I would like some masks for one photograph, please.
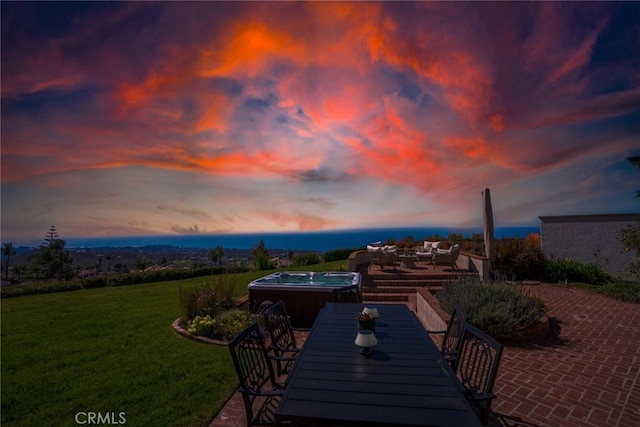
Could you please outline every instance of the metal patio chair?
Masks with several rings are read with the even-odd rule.
[[[277,422],[274,415],[285,387],[276,382],[272,363],[268,355],[258,324],[254,322],[248,327],[233,338],[228,345],[240,385],[239,390],[243,397],[247,421],[247,426],[270,426]]]
[[[271,340],[271,348],[274,354],[269,356],[276,362],[278,375],[286,374],[289,372],[298,353],[301,349],[297,345],[294,330],[291,326],[289,318],[287,315],[285,306],[283,301],[278,301],[267,309],[264,313],[265,324]]]
[[[352,285],[340,288],[333,290],[333,295],[335,303],[362,303],[362,299],[358,285]]]
[[[454,371],[457,371],[458,359],[458,355],[462,346],[463,336],[468,317],[467,313],[465,311],[460,305],[456,305],[452,311],[450,320],[446,330],[439,330],[437,331],[427,330],[428,333],[433,334],[443,334],[441,349],[443,355]]]
[[[466,391],[467,398],[475,409],[482,423],[486,425],[489,417],[491,402],[496,396],[492,391],[497,374],[503,350],[503,346],[494,339],[479,329],[467,323],[465,329],[462,347],[457,360],[458,367],[457,375]]]

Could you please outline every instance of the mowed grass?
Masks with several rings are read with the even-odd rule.
[[[126,424],[133,426],[207,426],[237,386],[237,381],[227,347],[203,344],[181,337],[172,330],[171,323],[182,314],[177,294],[181,287],[188,288],[212,283],[212,276],[185,280],[23,297],[2,300],[1,325],[2,337],[2,409],[0,423],[5,426],[75,426],[77,412],[125,413]],[[247,283],[270,272],[254,272],[227,276],[239,296],[247,293]],[[301,268],[299,270],[329,271],[346,266],[346,260]]]

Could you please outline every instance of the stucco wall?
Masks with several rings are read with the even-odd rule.
[[[540,216],[541,242],[543,251],[547,257],[557,259],[564,259],[568,258],[585,263],[597,262],[609,273],[619,277],[630,278],[626,269],[632,261],[637,261],[637,257],[634,251],[626,251],[618,237],[620,231],[640,222],[640,214],[613,214],[609,215]]]

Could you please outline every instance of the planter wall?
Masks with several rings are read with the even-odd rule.
[[[445,330],[450,319],[450,315],[442,309],[436,297],[427,289],[417,289],[416,298],[417,307],[415,313],[425,328],[432,331]],[[504,344],[517,344],[534,341],[549,334],[549,317],[545,314],[538,322],[526,328],[519,329],[512,331],[512,335],[507,339],[499,340]]]
[[[440,306],[434,295],[427,288],[418,288],[416,294],[416,314],[425,328],[432,331],[445,330],[450,319],[450,315],[440,308]]]

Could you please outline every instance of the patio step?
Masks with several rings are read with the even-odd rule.
[[[454,280],[466,276],[477,276],[477,273],[466,272],[444,273],[436,272],[432,274],[401,274],[403,273],[395,274],[389,274],[369,273],[362,276],[372,280],[433,280],[437,279],[444,280]]]
[[[408,301],[409,297],[412,294],[406,293],[398,293],[370,294],[364,293],[362,297],[364,302],[371,301]]]
[[[416,293],[416,287],[408,286],[393,286],[375,285],[368,287],[364,287],[362,291],[365,294],[392,293]]]
[[[442,268],[434,269],[429,266],[421,266],[411,269],[399,267],[395,270],[391,269],[380,270],[363,265],[358,270],[362,275],[362,294],[363,302],[373,304],[396,303],[405,303],[415,311],[416,303],[416,289],[425,288],[432,290],[439,290],[448,283],[466,275],[478,275],[476,273],[454,270],[450,268]]]
[[[368,281],[364,283],[364,286],[375,287],[385,286],[390,287],[412,287],[417,288],[437,286],[441,287],[455,279],[448,278],[444,279],[439,279],[408,279],[402,280],[396,279],[378,280]]]

